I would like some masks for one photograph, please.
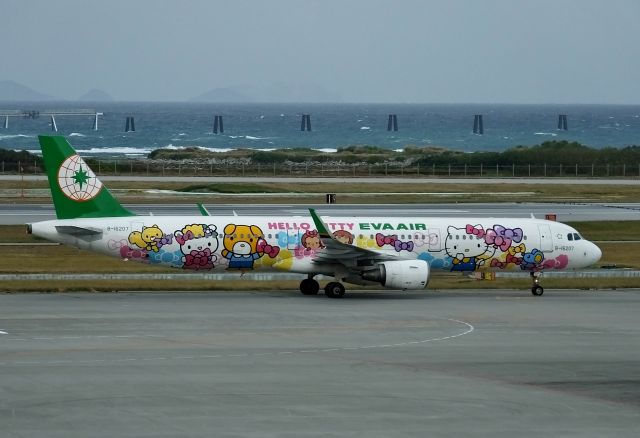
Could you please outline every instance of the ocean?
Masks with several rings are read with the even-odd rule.
[[[179,148],[197,146],[217,151],[241,148],[269,150],[302,147],[331,151],[347,145],[363,144],[401,150],[408,145],[437,146],[463,151],[500,151],[519,145],[534,145],[549,140],[576,141],[595,148],[640,145],[640,105],[542,105],[474,104],[232,104],[168,103],[8,103],[0,103],[0,115],[4,110],[65,111],[89,108],[105,114],[99,118],[98,131],[93,131],[93,116],[55,116],[59,135],[65,135],[79,152],[86,155],[142,156],[157,148]],[[8,129],[4,129],[4,117],[0,117],[0,148],[38,152],[37,135],[52,133],[49,115],[33,119],[10,117]],[[484,135],[477,135],[472,132],[476,113],[483,115]],[[213,134],[214,115],[223,116],[224,133]],[[388,114],[397,114],[398,131],[387,131]],[[310,114],[311,131],[301,131],[302,114]],[[567,130],[557,130],[559,114],[567,114]],[[125,132],[126,117],[134,117],[136,132]]]

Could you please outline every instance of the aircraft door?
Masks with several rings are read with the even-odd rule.
[[[540,247],[541,251],[545,252],[549,252],[553,251],[553,243],[551,231],[550,226],[545,224],[546,225],[538,225],[538,227],[540,238]]]
[[[143,230],[144,226],[144,222],[138,221],[134,222],[130,222],[130,228],[129,232],[133,232],[137,231],[140,232]]]

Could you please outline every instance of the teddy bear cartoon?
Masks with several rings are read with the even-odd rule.
[[[268,244],[264,238],[264,234],[258,225],[244,225],[228,224],[224,229],[224,234],[222,256],[229,260],[228,269],[252,270],[254,266],[254,261],[266,254],[271,258],[275,258],[281,249],[277,246],[272,246]]]
[[[209,270],[214,268],[214,262],[218,259],[215,253],[218,248],[218,235],[215,225],[195,224],[185,226],[182,230],[174,232],[176,240],[179,243],[182,254],[183,269],[200,270]]]
[[[157,225],[153,225],[149,227],[142,226],[142,231],[135,231],[131,232],[128,238],[129,242],[133,245],[135,245],[141,249],[145,249],[148,251],[158,252],[159,250],[157,242],[160,239],[165,235]]]

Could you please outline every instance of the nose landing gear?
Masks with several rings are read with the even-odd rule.
[[[532,295],[537,296],[541,296],[544,292],[544,288],[539,284],[540,280],[541,272],[530,272],[531,280],[532,278],[532,286],[531,291]]]

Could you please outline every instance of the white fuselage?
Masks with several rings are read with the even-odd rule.
[[[263,217],[251,216],[134,216],[88,219],[53,220],[31,224],[32,233],[43,238],[124,259],[194,271],[248,270],[276,270],[315,274],[320,273],[313,263],[314,255],[323,248],[311,217],[295,216]],[[601,253],[597,246],[581,237],[574,229],[561,223],[535,219],[503,218],[372,218],[322,217],[330,233],[342,242],[402,259],[420,259],[429,262],[432,271],[522,270],[527,271],[574,269],[590,266],[600,258]]]

